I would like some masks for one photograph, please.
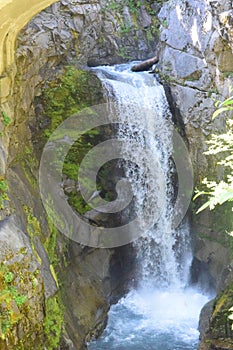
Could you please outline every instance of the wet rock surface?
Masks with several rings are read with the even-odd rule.
[[[101,333],[106,323],[107,314],[110,304],[116,301],[126,290],[131,277],[134,255],[129,252],[130,248],[124,250],[90,249],[68,240],[54,230],[49,222],[40,200],[38,185],[38,168],[43,141],[37,137],[39,132],[48,126],[48,120],[43,113],[43,105],[39,103],[41,94],[49,81],[53,81],[62,74],[63,66],[72,65],[79,68],[104,64],[119,63],[134,59],[145,59],[154,56],[158,41],[158,29],[159,23],[155,15],[159,10],[158,6],[154,7],[146,1],[140,12],[119,3],[115,9],[111,1],[85,1],[79,0],[71,1],[61,0],[40,13],[22,30],[17,39],[16,62],[8,76],[1,80],[1,87],[4,92],[1,96],[2,109],[10,120],[9,126],[1,122],[0,156],[1,176],[8,181],[10,201],[5,203],[6,208],[1,211],[1,218],[10,217],[13,210],[17,219],[16,228],[27,241],[31,248],[32,260],[38,261],[41,276],[39,284],[40,290],[35,296],[35,311],[28,319],[34,318],[28,330],[37,341],[35,344],[30,337],[24,342],[25,333],[21,332],[17,337],[17,327],[24,328],[24,320],[12,325],[11,331],[15,336],[15,343],[22,341],[25,349],[30,349],[33,342],[38,349],[46,347],[58,347],[59,334],[62,333],[61,342],[61,349],[85,349],[85,342]],[[66,307],[63,313],[65,325],[61,330],[61,319],[62,309],[60,302]],[[8,339],[1,344],[1,348],[5,349]],[[68,179],[66,185],[72,187],[73,183]],[[20,266],[20,271],[24,272],[27,267]],[[14,240],[10,243],[14,246],[18,242]],[[36,95],[37,103],[33,104]],[[48,346],[48,341],[54,341]],[[41,313],[38,308],[43,308]],[[55,327],[50,331],[50,326]]]
[[[199,183],[205,177],[220,177],[217,168],[216,159],[204,156],[203,152],[207,147],[206,142],[210,134],[219,130],[223,130],[224,120],[220,118],[213,123],[212,114],[214,110],[213,100],[221,100],[229,96],[229,87],[232,83],[233,58],[232,49],[232,1],[212,1],[208,2],[188,0],[188,1],[171,0],[164,4],[159,14],[162,26],[161,31],[161,43],[159,68],[161,72],[161,76],[169,87],[170,98],[173,102],[173,109],[177,111],[177,118],[183,122],[179,124],[187,140],[194,170],[195,183]],[[225,233],[232,230],[231,208],[227,207],[216,209],[214,213],[207,210],[197,216],[195,212],[201,204],[197,203],[193,210],[191,221],[192,232],[194,243],[194,257],[193,274],[198,269],[199,282],[203,286],[210,283],[218,292],[232,284],[232,257],[231,253],[232,239]],[[232,349],[232,336],[227,316],[232,300],[226,288],[224,296],[219,302],[219,297],[204,308],[201,315],[200,327],[202,339],[199,349]]]
[[[79,0],[71,1],[61,0],[38,15],[23,29],[18,38],[16,57],[16,65],[8,73],[8,77],[1,80],[2,93],[1,100],[3,109],[11,121],[9,125],[0,125],[1,136],[0,145],[0,175],[9,179],[11,201],[1,213],[1,220],[10,215],[13,208],[18,219],[16,226],[21,238],[27,235],[28,230],[23,205],[30,207],[43,228],[42,236],[33,241],[36,252],[31,248],[30,256],[35,265],[39,254],[43,262],[40,274],[39,289],[35,297],[36,310],[32,315],[38,323],[38,335],[31,324],[32,338],[37,334],[38,346],[44,342],[43,333],[44,311],[39,310],[45,302],[47,296],[56,292],[57,285],[50,268],[50,262],[41,242],[49,236],[49,229],[43,208],[39,200],[39,192],[36,183],[38,175],[38,163],[32,161],[40,154],[39,145],[36,149],[36,156],[28,152],[32,148],[32,134],[39,127],[35,125],[35,113],[42,116],[40,104],[33,105],[34,98],[41,95],[41,90],[60,73],[64,65],[73,65],[77,67],[119,63],[138,59],[143,60],[154,56],[157,52],[159,32],[156,14],[160,9],[160,5],[147,1],[136,14],[127,6],[121,6],[119,1],[114,5],[103,0],[83,1]],[[214,110],[213,99],[221,99],[228,96],[228,87],[232,80],[233,57],[232,52],[232,1],[193,1],[170,0],[164,4],[159,15],[161,24],[160,35],[160,61],[158,67],[161,78],[166,82],[183,134],[188,142],[195,173],[195,181],[198,182],[208,174],[207,168],[216,175],[216,162],[207,159],[203,152],[206,148],[205,141],[212,132],[222,128],[223,124],[219,120],[213,123],[211,117]],[[86,249],[75,243],[68,242],[59,236],[56,249],[61,261],[56,270],[63,283],[63,299],[67,310],[65,317],[67,328],[62,337],[62,349],[85,349],[85,341],[98,334],[103,330],[109,305],[123,293],[120,285],[127,285],[132,276],[134,252]],[[204,264],[219,291],[232,282],[232,265],[228,239],[222,238],[224,225],[229,211],[219,212],[216,220],[210,213],[192,217],[193,236],[195,241],[194,254],[200,265]],[[223,309],[216,300],[212,317],[209,307],[202,317],[202,329],[203,339],[199,349],[208,350],[232,349],[232,336],[226,316],[226,311],[232,296],[227,291]],[[43,129],[46,123],[45,119],[39,117],[36,121]],[[17,246],[17,240],[12,239],[10,250]],[[22,340],[25,334],[23,330],[18,338]],[[26,247],[33,244],[26,238]],[[131,268],[123,270],[126,264]],[[14,327],[14,333],[17,338],[17,331]],[[228,338],[225,342],[220,338]]]

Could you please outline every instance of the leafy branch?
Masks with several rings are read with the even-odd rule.
[[[208,207],[212,211],[217,205],[221,205],[226,202],[233,202],[233,119],[228,115],[226,122],[226,132],[221,134],[213,134],[211,138],[207,143],[209,146],[208,151],[204,152],[204,154],[209,155],[215,155],[220,154],[223,158],[216,164],[223,166],[227,173],[225,179],[218,182],[208,180],[206,177],[202,182],[206,189],[203,191],[197,190],[194,200],[202,195],[208,195],[208,200],[198,209],[197,214]],[[213,119],[223,112],[229,112],[233,110],[233,96],[232,96],[222,102],[218,102],[215,104],[218,108],[213,115]]]
[[[216,102],[215,106],[217,107],[216,111],[213,114],[213,120],[219,115],[223,113],[228,112],[226,123],[226,132],[218,135],[212,135],[211,139],[207,142],[209,146],[208,151],[204,154],[211,155],[215,155],[219,154],[223,155],[223,159],[216,164],[223,166],[226,171],[227,169],[227,174],[225,179],[219,182],[213,181],[209,181],[206,177],[201,183],[206,186],[206,191],[198,191],[193,200],[202,195],[208,195],[208,200],[198,209],[197,214],[208,207],[212,211],[217,205],[221,205],[226,202],[233,202],[233,120],[231,117],[231,112],[233,109],[233,96],[231,96],[223,102]],[[233,321],[233,306],[229,310],[228,320]],[[230,235],[233,236],[233,232],[230,233]],[[233,331],[233,322],[231,327]],[[233,205],[232,210],[233,212]]]

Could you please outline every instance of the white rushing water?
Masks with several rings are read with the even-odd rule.
[[[145,144],[157,158],[159,166],[156,172],[150,170],[150,152],[141,158],[136,149],[132,153],[132,148],[125,146],[124,154],[133,161],[127,165],[126,176],[131,183],[136,200],[135,210],[142,222],[150,217],[156,217],[156,224],[140,239],[134,244],[137,251],[139,287],[120,300],[117,305],[112,306],[109,315],[109,321],[106,329],[100,339],[89,344],[89,349],[117,349],[122,350],[126,349],[177,350],[193,350],[197,348],[199,334],[197,330],[199,314],[202,306],[208,301],[208,297],[202,294],[199,290],[188,286],[189,278],[189,270],[192,258],[189,235],[189,226],[187,220],[176,230],[172,229],[172,222],[171,217],[174,197],[173,180],[174,167],[171,162],[172,150],[172,124],[169,110],[163,87],[158,83],[153,75],[146,72],[136,73],[131,72],[130,65],[119,65],[112,67],[99,67],[95,69],[105,88],[108,100],[115,103],[119,122],[118,137],[124,140],[132,139],[141,145]]]

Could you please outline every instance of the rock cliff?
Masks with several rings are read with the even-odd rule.
[[[68,66],[80,71],[83,67],[119,63],[136,59],[146,59],[153,56],[159,51],[160,60],[158,70],[174,109],[174,117],[188,143],[193,164],[196,184],[206,175],[218,176],[215,159],[207,159],[203,152],[206,148],[205,142],[211,133],[222,128],[224,123],[219,119],[213,123],[211,117],[214,110],[213,99],[221,99],[228,95],[232,79],[233,58],[232,51],[232,1],[203,0],[135,1],[76,0],[72,1],[60,0],[36,16],[22,29],[17,38],[16,52],[14,56],[14,37],[19,28],[11,33],[10,45],[4,36],[0,36],[1,49],[5,45],[11,61],[1,76],[0,167],[0,309],[4,316],[0,334],[0,349],[30,349],[32,345],[39,349],[84,349],[86,341],[100,333],[105,325],[107,313],[110,303],[118,298],[132,271],[133,257],[129,247],[112,250],[99,250],[83,247],[66,239],[58,232],[47,217],[40,200],[38,185],[38,170],[40,155],[44,144],[43,132],[50,122],[44,113],[45,107],[43,98],[50,87],[61,79]],[[208,212],[195,216],[196,207],[190,209],[194,247],[194,281],[202,271],[218,291],[227,288],[204,310],[201,325],[202,341],[199,349],[232,349],[232,334],[227,316],[232,296],[231,284],[233,279],[232,272],[231,240],[224,232],[231,229],[232,222],[228,207],[221,208],[217,213]],[[98,93],[93,98],[92,103],[98,103],[103,97],[97,86]]]
[[[229,95],[229,89],[232,85],[233,58],[232,49],[232,1],[189,1],[170,0],[164,4],[159,14],[161,25],[160,72],[164,81],[169,87],[170,100],[175,104],[174,109],[177,113],[177,122],[181,119],[181,125],[189,147],[195,175],[195,184],[200,187],[200,182],[205,176],[217,178],[221,175],[221,170],[216,167],[216,159],[204,156],[203,152],[206,148],[206,142],[210,134],[223,129],[224,121],[223,117],[213,122],[212,115],[214,108],[214,100],[221,100]],[[202,312],[201,325],[205,324],[205,328],[201,326],[203,340],[199,349],[232,349],[232,334],[227,317],[229,308],[232,302],[229,290],[232,280],[232,238],[225,233],[232,231],[232,219],[231,206],[226,205],[211,212],[207,210],[198,215],[194,214],[200,203],[191,206],[191,213],[192,231],[194,243],[194,260],[193,267],[194,281],[198,277],[204,287],[209,283],[216,288],[219,293],[224,287],[228,286],[222,297],[217,297],[214,303],[208,306],[208,312]],[[221,338],[228,338],[224,343]]]
[[[156,16],[160,6],[149,1],[144,1],[142,5],[134,5],[130,0],[125,3],[101,0],[85,1],[80,0],[70,1],[63,0],[51,6],[34,17],[18,35],[15,55],[12,60],[10,69],[6,70],[1,78],[1,91],[0,186],[1,225],[0,232],[1,252],[11,252],[6,256],[0,256],[0,296],[9,295],[9,304],[0,299],[0,308],[6,315],[0,332],[1,349],[30,349],[35,346],[39,349],[84,349],[86,341],[100,333],[105,325],[108,310],[111,302],[117,300],[127,286],[127,281],[132,270],[133,258],[129,247],[109,250],[98,250],[81,246],[63,237],[55,228],[45,212],[40,199],[38,183],[38,171],[40,156],[45,141],[44,132],[51,121],[44,113],[44,100],[49,88],[62,78],[66,72],[81,72],[83,67],[104,64],[120,63],[130,59],[143,59],[154,55],[157,46],[159,21]],[[90,104],[100,103],[103,97],[99,85],[89,78],[86,86],[80,79],[77,95],[82,96],[83,89],[88,89],[84,94],[94,96],[88,99]],[[79,98],[80,105],[74,106],[79,110],[85,101]],[[67,83],[68,89],[74,83],[74,79]],[[18,276],[22,276],[19,284]],[[2,267],[3,262],[8,267]]]

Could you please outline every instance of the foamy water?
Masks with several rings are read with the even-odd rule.
[[[190,267],[192,260],[192,253],[188,220],[184,220],[178,229],[173,229],[172,220],[174,189],[171,174],[174,170],[170,161],[173,153],[172,134],[173,126],[164,90],[154,76],[146,72],[138,73],[132,73],[128,64],[111,67],[97,67],[96,71],[105,88],[108,101],[115,103],[116,112],[119,117],[119,138],[126,140],[132,139],[139,144],[148,146],[151,152],[158,160],[160,171],[154,172],[146,165],[151,163],[151,156],[148,152],[142,158],[135,147],[133,153],[131,148],[126,146],[124,151],[128,158],[139,166],[130,165],[126,172],[126,176],[131,183],[136,202],[136,211],[139,217],[158,217],[155,225],[150,228],[141,239],[134,243],[138,254],[137,258],[138,276],[141,287],[131,291],[115,305],[110,308],[108,325],[101,338],[92,342],[88,346],[89,350],[179,350],[197,350],[199,339],[198,324],[200,311],[209,298],[196,288],[188,288]]]
[[[187,289],[178,291],[166,290],[165,291],[140,289],[131,291],[126,297],[121,299],[117,304],[112,306],[109,315],[108,325],[101,338],[93,342],[89,345],[88,349],[93,350],[111,349],[118,350],[177,350],[197,350],[199,339],[198,325],[199,315],[202,306],[208,301],[208,297],[196,289],[189,288]]]

